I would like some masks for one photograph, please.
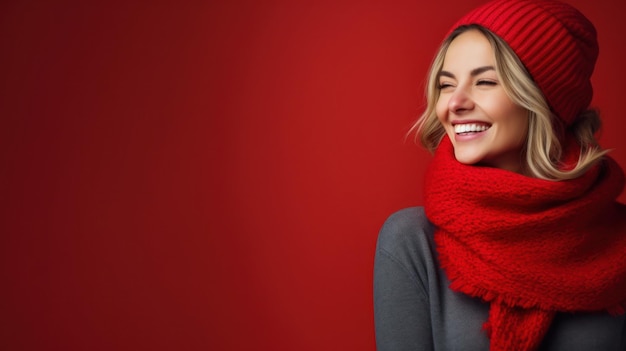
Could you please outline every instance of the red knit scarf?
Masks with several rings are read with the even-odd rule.
[[[607,311],[613,314],[624,314],[626,306],[626,208],[615,201],[624,187],[624,176],[619,166],[609,157],[580,178],[566,181],[548,181],[529,177],[500,169],[460,164],[455,158],[452,145],[448,138],[444,137],[426,174],[425,189],[425,209],[427,217],[437,226],[435,238],[441,264],[451,281],[451,289],[482,299],[490,303],[489,317],[485,325],[490,338],[490,351],[533,350],[537,349],[557,312]],[[580,150],[575,147],[567,151],[568,160]]]

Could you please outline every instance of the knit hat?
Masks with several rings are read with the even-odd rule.
[[[589,107],[593,94],[592,86],[590,80],[598,54],[598,47],[596,31],[593,25],[585,16],[572,6],[555,0],[495,0],[481,6],[461,18],[452,28],[453,30],[463,25],[476,24],[483,26],[504,40],[518,56],[544,95],[553,112],[567,125],[572,124],[578,115]]]

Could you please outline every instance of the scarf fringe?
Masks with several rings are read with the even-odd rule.
[[[463,276],[453,269],[450,265],[447,258],[440,255],[439,260],[441,266],[447,274],[451,282],[449,287],[454,291],[461,292],[469,296],[479,298],[488,303],[498,303],[510,306],[516,306],[527,309],[552,310],[553,306],[547,305],[538,300],[521,298],[498,293],[485,288],[476,286],[471,283],[464,280]],[[622,302],[613,306],[609,306],[604,310],[612,316],[617,316],[626,314],[626,301]],[[581,310],[564,311],[562,312],[581,312]]]

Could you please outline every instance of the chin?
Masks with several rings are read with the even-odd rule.
[[[474,165],[480,163],[482,159],[480,159],[482,158],[475,155],[470,155],[460,152],[459,153],[455,152],[455,157],[457,161],[463,164],[468,165]]]

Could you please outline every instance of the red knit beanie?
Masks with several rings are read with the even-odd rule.
[[[453,30],[462,25],[477,24],[488,29],[508,43],[519,58],[543,93],[552,110],[566,125],[570,125],[580,113],[589,108],[593,93],[590,80],[598,54],[598,47],[596,31],[592,23],[581,13],[570,5],[555,0],[495,0],[479,7],[461,18],[452,28]]]

